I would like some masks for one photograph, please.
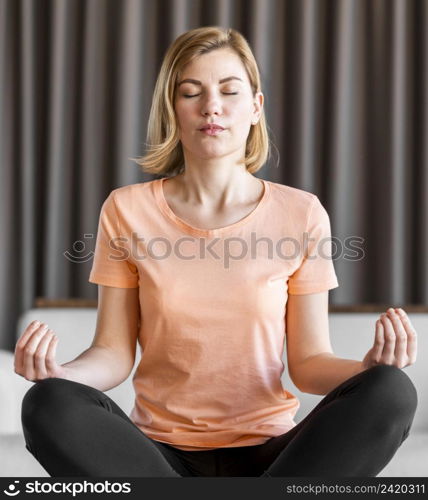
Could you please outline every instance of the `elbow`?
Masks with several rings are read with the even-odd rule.
[[[301,392],[306,392],[303,388],[301,381],[296,375],[296,373],[290,369],[289,370],[289,376],[292,382],[297,389]]]
[[[133,372],[135,363],[135,359],[132,363],[133,364],[128,364],[127,370],[126,370],[125,374],[125,378],[122,380],[124,381],[128,379],[131,375]]]
[[[310,384],[306,383],[305,382],[301,377],[297,377],[295,373],[293,373],[289,372],[290,378],[296,388],[302,393],[312,394],[316,395],[320,395],[319,391],[314,391]]]
[[[302,393],[312,394],[314,393],[303,385],[304,384],[298,383],[293,380],[293,382],[296,388]]]
[[[324,396],[328,393],[323,389],[318,387],[316,383],[311,384],[310,382],[303,383],[301,380],[297,382],[296,380],[296,382],[292,379],[295,386],[301,393],[304,393],[314,395]]]
[[[299,388],[299,390],[301,393],[305,393],[313,395],[324,396],[328,393],[326,392],[321,390],[305,388]]]

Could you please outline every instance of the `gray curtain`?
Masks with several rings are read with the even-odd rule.
[[[262,77],[266,114],[276,155],[255,175],[317,194],[330,216],[332,235],[338,243],[334,263],[340,286],[330,292],[330,304],[427,304],[428,294],[428,90],[428,0],[0,0],[0,160],[1,170],[0,347],[14,350],[17,315],[34,305],[36,297],[97,299],[97,287],[88,281],[101,205],[111,190],[124,185],[151,180],[130,157],[143,155],[147,120],[156,77],[166,48],[182,31],[210,24],[236,28],[246,37],[254,51]],[[350,237],[359,238],[363,256],[345,248]]]

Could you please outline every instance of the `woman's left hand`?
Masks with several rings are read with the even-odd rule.
[[[374,345],[367,353],[362,362],[363,369],[365,370],[373,366],[380,365],[393,365],[399,368],[403,368],[415,363],[417,354],[417,334],[406,313],[400,308],[397,309],[389,308],[385,314],[384,312],[376,322],[376,328]]]

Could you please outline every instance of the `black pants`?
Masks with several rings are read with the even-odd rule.
[[[199,451],[185,451],[151,439],[139,429],[117,405],[104,393],[86,385],[57,378],[46,379],[35,383],[25,394],[22,405],[22,424],[27,448],[51,476],[112,477],[180,477],[184,476],[283,477],[311,476],[316,477],[374,477],[386,466],[409,433],[417,405],[417,392],[411,380],[403,370],[393,366],[383,365],[373,367],[350,378],[326,395],[302,421],[286,433],[269,439],[260,445]]]

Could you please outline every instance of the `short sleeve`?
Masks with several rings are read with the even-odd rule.
[[[289,277],[288,284],[288,293],[293,295],[317,293],[335,288],[339,286],[332,259],[331,244],[331,230],[329,217],[327,212],[316,195],[312,202],[307,221],[306,228],[303,239],[303,259],[298,269]]]
[[[135,288],[139,287],[138,271],[137,267],[129,259],[129,252],[127,248],[125,235],[121,234],[119,215],[115,201],[113,191],[104,202],[102,206],[100,214],[93,262],[88,281],[90,282],[108,286],[126,288]]]

